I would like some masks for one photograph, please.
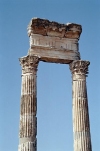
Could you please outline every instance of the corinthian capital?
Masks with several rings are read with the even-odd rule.
[[[88,67],[90,63],[89,61],[79,60],[75,60],[77,61],[72,61],[74,62],[70,63],[70,69],[73,75],[74,74],[78,74],[83,75],[84,74],[88,74]]]
[[[39,57],[37,56],[31,55],[33,56],[28,55],[28,56],[23,57],[19,59],[20,63],[20,64],[22,67],[22,71],[24,74],[27,73],[32,73],[33,71],[37,71],[37,67],[39,62]]]

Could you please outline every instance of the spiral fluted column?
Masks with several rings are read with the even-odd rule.
[[[88,105],[87,91],[86,84],[86,78],[88,71],[89,61],[77,60],[79,61],[73,61],[70,65],[70,69],[72,73],[72,80],[73,98],[73,124],[74,142],[74,151],[92,151],[91,143],[90,128],[89,118]]]
[[[39,62],[39,58],[36,56],[26,56],[24,57],[19,59],[22,67],[22,81],[21,96],[21,100],[20,117],[20,122],[19,139],[19,146],[18,151],[36,151],[37,149],[37,141],[36,137],[37,133],[37,119],[36,115],[37,111],[37,80],[36,82],[37,74],[37,67]]]

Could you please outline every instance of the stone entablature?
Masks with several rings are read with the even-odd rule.
[[[30,47],[32,48],[34,46],[49,47],[51,47],[61,49],[72,50],[77,51],[78,49],[78,40],[76,39],[63,38],[57,37],[44,36],[36,34],[33,34],[29,37],[31,37],[30,40]]]
[[[39,56],[41,61],[49,62],[62,63],[69,63],[74,60],[78,60],[80,59],[80,55],[78,51],[78,40],[76,39],[63,38],[55,37],[45,36],[36,34],[32,34],[30,37],[30,44],[29,55],[34,55],[34,54],[38,56]]]
[[[45,19],[33,18],[30,23],[28,27],[28,34],[30,38],[30,48],[28,54],[35,55],[39,56],[41,61],[59,63],[66,63],[68,64],[74,60],[78,60],[80,59],[80,55],[78,51],[79,49],[78,42],[82,29],[81,25],[76,24],[72,23],[64,24],[60,24],[56,22],[50,22],[50,21]]]
[[[52,22],[46,19],[34,18],[30,21],[30,22],[28,26],[28,35],[31,36],[31,34],[39,34],[45,36],[51,36],[63,38],[65,37],[66,38],[74,38],[76,39],[77,38],[78,40],[82,31],[82,29],[81,25],[73,23],[61,24],[57,22],[52,21]]]

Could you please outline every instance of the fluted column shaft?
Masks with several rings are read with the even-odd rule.
[[[20,63],[22,67],[22,80],[21,97],[21,101],[20,118],[20,124],[19,141],[19,147],[18,151],[36,151],[37,149],[37,142],[36,138],[37,132],[37,119],[36,115],[37,111],[37,80],[36,82],[37,74],[37,68],[39,60],[40,59],[36,56],[25,56],[27,57],[20,58]]]
[[[89,61],[85,61],[80,60],[76,61],[73,61],[70,65],[70,69],[72,73],[73,92],[73,124],[74,142],[74,151],[92,151],[91,144],[90,127],[89,120],[88,103],[87,93],[86,82],[86,78],[88,71],[88,65],[90,64]]]

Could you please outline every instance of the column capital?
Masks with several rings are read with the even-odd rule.
[[[74,62],[70,63],[70,69],[73,75],[74,74],[83,75],[87,75],[88,73],[88,67],[90,63],[89,61],[79,60],[75,60],[77,61],[72,61]]]
[[[29,56],[25,56],[21,58],[19,58],[20,64],[22,67],[22,72],[23,74],[28,73],[33,73],[33,71],[37,71],[37,69],[39,61],[39,57],[35,55],[27,55]]]

